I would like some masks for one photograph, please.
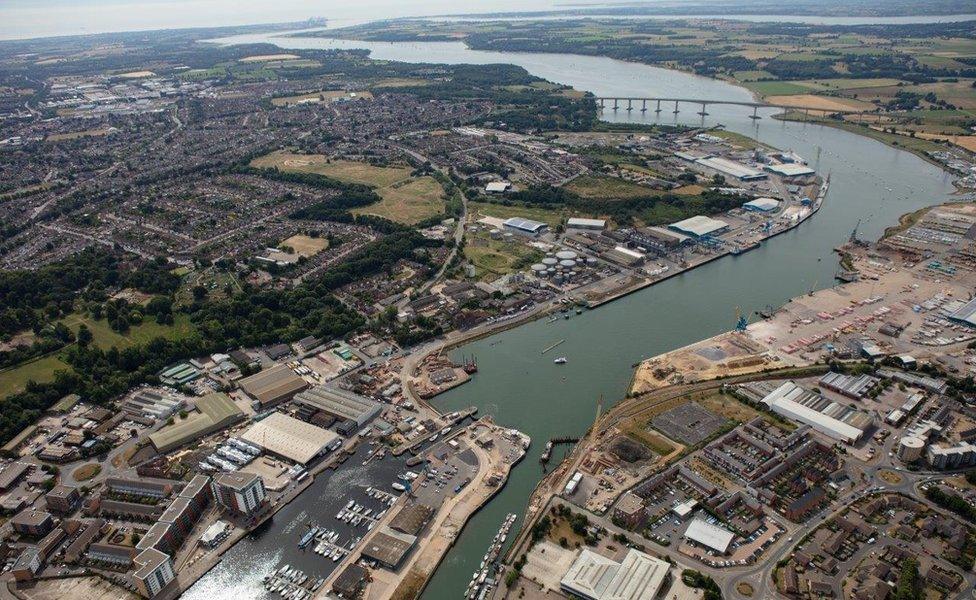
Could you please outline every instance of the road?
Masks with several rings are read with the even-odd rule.
[[[418,292],[425,292],[432,286],[441,279],[459,250],[464,236],[468,207],[468,197],[458,188],[462,201],[462,212],[457,218],[457,223],[453,234],[454,246],[436,273],[418,288]],[[435,165],[427,156],[398,144],[396,147],[415,160],[422,164],[430,164],[443,176],[450,179],[450,173],[448,169]]]

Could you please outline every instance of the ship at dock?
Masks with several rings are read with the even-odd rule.
[[[477,571],[473,575],[466,589],[465,597],[469,600],[483,600],[488,597],[497,584],[495,577],[500,570],[498,560],[509,533],[517,518],[516,514],[508,513],[501,527],[494,537],[488,551],[484,556]]]

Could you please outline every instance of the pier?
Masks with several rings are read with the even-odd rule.
[[[544,466],[551,460],[552,452],[557,444],[574,444],[578,442],[580,438],[576,437],[567,436],[563,437],[551,438],[546,444],[544,452],[540,457],[539,462]]]

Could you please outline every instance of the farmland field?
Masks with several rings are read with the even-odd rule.
[[[850,110],[870,110],[874,107],[869,103],[852,99],[828,97],[810,94],[796,94],[794,95],[778,96],[772,95],[765,99],[771,103],[789,106],[796,106],[827,111]]]
[[[770,96],[774,95],[779,96],[797,94],[807,94],[811,90],[807,87],[793,82],[777,81],[752,81],[743,83],[744,87],[762,96]]]

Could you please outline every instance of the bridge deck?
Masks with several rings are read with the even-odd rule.
[[[775,103],[722,100],[687,98],[661,97],[623,97],[599,96],[594,99],[604,104],[609,101],[618,104],[622,102],[634,103],[638,102],[645,103],[650,102],[695,104],[704,107],[711,105],[727,105],[748,107],[756,109],[766,108],[791,109],[805,111],[815,111],[829,113],[863,114],[869,111],[853,109],[826,109],[822,107],[791,105]]]

